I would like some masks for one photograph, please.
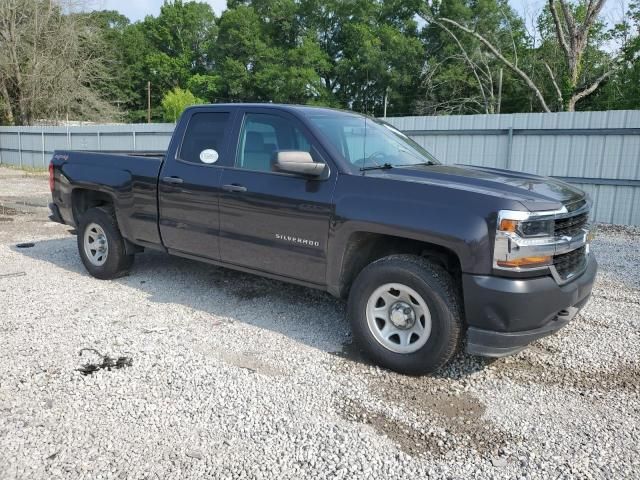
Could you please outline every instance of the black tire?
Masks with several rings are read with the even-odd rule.
[[[444,268],[422,257],[411,255],[393,255],[378,260],[365,267],[355,280],[351,288],[348,301],[348,315],[352,328],[353,338],[376,363],[386,368],[408,375],[419,375],[433,372],[448,363],[456,353],[460,346],[463,329],[462,312],[458,285]],[[381,286],[389,283],[398,283],[408,286],[421,296],[428,308],[431,316],[431,331],[425,344],[413,353],[397,353],[387,348],[377,340],[368,324],[366,312],[369,297]]]
[[[90,274],[96,278],[105,280],[118,278],[127,274],[134,260],[134,255],[127,255],[124,240],[119,230],[113,209],[106,207],[96,207],[88,210],[84,213],[80,219],[77,235],[77,243],[80,256],[85,267]],[[97,224],[104,232],[108,246],[107,258],[103,265],[94,265],[85,252],[84,243],[85,232],[91,224]]]

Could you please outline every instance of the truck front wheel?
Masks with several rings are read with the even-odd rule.
[[[106,207],[97,207],[87,210],[81,217],[77,236],[78,250],[83,263],[88,272],[93,276],[100,279],[113,279],[127,274],[133,262],[134,256],[126,253],[124,240],[118,228],[113,210]]]
[[[375,261],[362,270],[353,284],[349,294],[348,312],[354,339],[372,359],[382,366],[401,373],[416,375],[432,372],[444,365],[454,356],[459,346],[462,332],[462,315],[459,289],[450,274],[442,267],[424,258],[411,255],[393,255]]]

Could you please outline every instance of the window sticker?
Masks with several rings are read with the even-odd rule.
[[[212,164],[218,161],[219,155],[217,151],[212,149],[206,149],[201,152],[200,153],[199,157],[202,163],[208,164]]]

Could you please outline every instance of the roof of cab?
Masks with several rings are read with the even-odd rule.
[[[295,111],[300,112],[306,115],[313,113],[337,113],[344,114],[361,115],[360,113],[352,111],[327,107],[291,104],[286,104],[268,103],[228,103],[194,105],[187,108],[190,109],[196,109],[206,107],[237,108],[245,108],[249,107],[256,108],[272,108],[285,111]]]

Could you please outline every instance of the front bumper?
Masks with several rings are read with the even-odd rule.
[[[463,274],[463,283],[465,310],[468,325],[467,336],[467,352],[471,354],[494,357],[498,357],[516,353],[535,340],[551,334],[568,324],[589,299],[597,271],[597,263],[594,256],[590,253],[586,268],[582,274],[564,285],[560,285],[550,276],[528,279],[519,279]]]

